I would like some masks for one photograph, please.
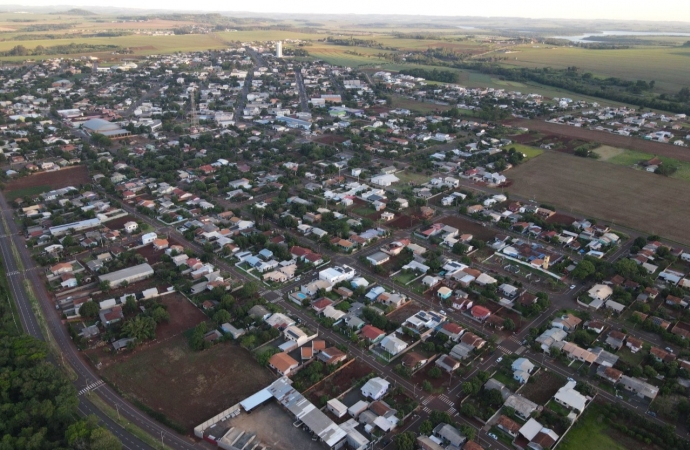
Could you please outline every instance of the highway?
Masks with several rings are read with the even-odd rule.
[[[3,219],[0,224],[0,250],[7,274],[10,287],[19,311],[19,319],[24,330],[32,336],[42,340],[46,340],[31,305],[28,293],[24,284],[25,279],[32,286],[48,325],[49,331],[62,353],[60,357],[72,367],[77,377],[73,382],[77,391],[84,393],[89,392],[99,396],[101,400],[118,410],[121,417],[145,431],[158,441],[162,438],[164,444],[170,448],[184,450],[201,448],[190,439],[180,436],[174,431],[159,424],[122,398],[111,388],[102,382],[99,375],[83,360],[71,339],[45,289],[44,284],[39,275],[39,269],[33,262],[16,225],[13,220],[13,211],[8,206],[5,197],[0,194],[0,207],[3,213]],[[153,449],[110,419],[90,402],[86,395],[79,395],[79,409],[83,414],[95,414],[108,429],[120,439],[125,449]],[[12,243],[18,252],[12,252]]]

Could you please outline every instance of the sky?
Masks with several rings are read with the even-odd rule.
[[[330,0],[253,0],[205,0],[201,2],[193,2],[177,0],[119,0],[106,5],[133,8],[222,11],[237,11],[262,13],[365,14],[387,14],[465,16],[551,18],[578,19],[607,19],[626,20],[681,21],[690,22],[690,1],[686,0],[597,0],[579,0],[575,1],[553,0],[499,0],[485,1],[451,0],[351,0],[344,1]],[[34,6],[54,5],[61,3],[84,7],[106,4],[96,0],[26,0],[24,4]],[[17,4],[17,0],[0,0],[0,7],[4,4]]]

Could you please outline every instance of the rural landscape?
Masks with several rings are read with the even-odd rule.
[[[293,7],[260,1],[255,8],[277,8],[275,13],[180,9],[175,5],[7,5],[0,8],[0,436],[1,449],[316,450],[473,450],[690,449],[690,30],[690,11],[679,10],[671,22],[607,9],[548,18],[543,2],[532,0],[521,17],[491,17],[475,4],[477,15],[411,13],[413,6],[357,5],[356,13],[341,14],[318,2]]]

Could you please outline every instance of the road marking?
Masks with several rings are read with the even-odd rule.
[[[78,393],[80,396],[92,390],[93,390],[97,389],[105,384],[103,380],[99,380],[94,383],[87,385],[85,388],[81,389]]]

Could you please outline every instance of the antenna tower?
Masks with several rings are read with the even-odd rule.
[[[193,127],[197,127],[198,129],[199,124],[199,120],[197,115],[196,106],[195,95],[196,97],[196,91],[195,89],[191,91],[191,126]]]

